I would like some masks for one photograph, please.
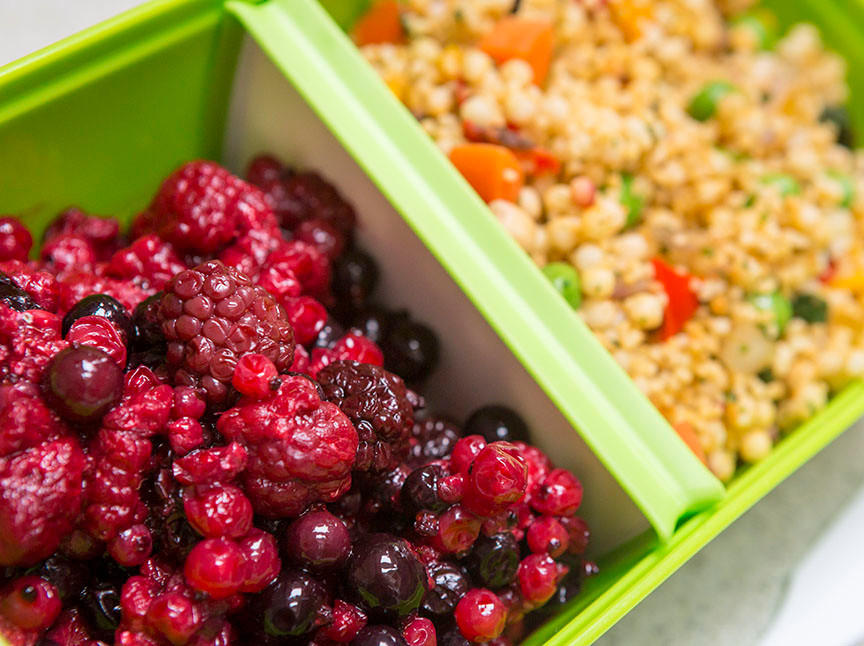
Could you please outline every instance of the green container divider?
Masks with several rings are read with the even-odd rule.
[[[721,499],[724,489],[684,444],[532,262],[490,214],[487,207],[442,154],[315,0],[271,0],[257,5],[229,1],[227,5],[382,191],[470,298],[647,517],[661,537],[668,539],[681,519]]]

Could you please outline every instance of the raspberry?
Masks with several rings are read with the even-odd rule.
[[[166,425],[170,445],[172,450],[179,456],[184,456],[193,450],[200,447],[205,442],[204,431],[200,423],[196,420],[188,417],[173,420]]]
[[[231,485],[218,485],[187,490],[183,497],[184,502],[183,507],[188,521],[196,531],[208,538],[226,537],[231,538],[240,538],[248,533],[252,525],[252,505],[240,489]]]
[[[334,603],[332,611],[333,618],[330,625],[322,628],[316,633],[316,638],[341,643],[351,643],[367,622],[366,614],[360,608],[338,598]]]
[[[454,614],[457,625],[465,638],[473,642],[487,642],[500,636],[504,629],[507,616],[507,611],[501,600],[492,592],[486,589],[472,589],[459,601]]]
[[[17,218],[7,216],[5,217],[0,217],[0,261],[16,260],[19,261],[26,261],[33,243],[32,236],[29,231]]]
[[[100,350],[112,358],[115,364],[121,368],[125,368],[127,359],[127,346],[119,330],[107,319],[100,316],[85,316],[78,319],[71,327],[65,337],[68,342],[77,345],[86,345]]]
[[[582,485],[575,476],[567,470],[558,468],[551,471],[545,478],[537,489],[532,494],[531,503],[532,507],[541,514],[557,516],[569,516],[575,513],[581,504],[582,496]]]
[[[190,599],[178,592],[168,592],[157,597],[148,609],[146,619],[149,628],[166,639],[173,644],[181,645],[187,643],[200,626],[201,618],[198,608]]]
[[[318,373],[318,379],[328,400],[336,403],[355,425],[360,438],[356,468],[362,471],[384,471],[392,469],[407,454],[410,430],[413,424],[413,407],[408,399],[407,390],[399,377],[377,366],[349,361],[338,361],[327,366]]]
[[[153,294],[155,290],[151,288],[146,289],[130,282],[107,277],[99,274],[104,268],[97,266],[96,272],[91,272],[76,270],[67,272],[60,278],[58,286],[58,303],[57,310],[63,314],[84,298],[93,294],[106,294],[117,300],[129,311],[133,311],[138,304]]]
[[[232,384],[237,391],[246,396],[255,399],[262,399],[269,395],[272,389],[271,384],[278,386],[278,382],[274,382],[278,374],[276,367],[267,357],[259,354],[245,354],[237,363],[232,380]]]
[[[324,326],[327,319],[327,312],[323,305],[313,298],[306,296],[291,298],[286,298],[281,301],[284,306],[295,333],[297,343],[306,345],[314,341],[320,331]]]
[[[140,237],[129,246],[115,252],[108,263],[106,270],[107,275],[112,277],[136,282],[146,289],[152,288],[160,291],[172,277],[187,268],[171,244],[161,239],[155,235],[151,234]]]
[[[293,270],[293,264],[287,260],[278,259],[267,261],[261,269],[258,279],[258,283],[283,305],[294,297],[299,297],[303,289]]]
[[[59,215],[46,230],[44,240],[48,242],[62,235],[76,235],[88,241],[95,253],[98,260],[107,260],[120,245],[118,220],[88,215],[77,208],[70,208]]]
[[[30,310],[19,313],[0,302],[0,375],[6,381],[14,381],[21,379],[35,383],[40,382],[46,367],[55,354],[68,347],[68,343],[60,338],[60,318],[54,314],[40,310]]]
[[[344,234],[332,224],[323,219],[314,219],[301,222],[294,231],[294,239],[312,245],[322,254],[331,260],[338,258],[342,253],[346,243]]]
[[[567,551],[569,544],[569,535],[567,529],[554,517],[544,516],[535,520],[528,529],[526,536],[528,547],[534,553],[542,554],[546,553],[555,558],[561,556]]]
[[[173,469],[174,478],[179,482],[186,485],[192,485],[199,484],[203,485],[233,480],[238,475],[247,467],[248,453],[244,446],[236,442],[232,442],[228,446],[197,450],[183,457],[174,460]]]
[[[328,502],[336,499],[349,489],[351,481],[350,474],[358,444],[357,433],[348,418],[333,404],[321,401],[313,383],[304,377],[286,377],[270,398],[260,401],[246,401],[222,414],[217,423],[217,429],[226,439],[244,444],[249,451],[249,463],[242,477],[243,486],[257,513],[274,518],[297,516],[308,505],[316,501]]]
[[[350,235],[355,225],[356,216],[352,207],[344,200],[335,187],[314,172],[303,172],[288,178],[282,182],[284,190],[275,208],[277,214],[282,220],[282,227],[293,229],[302,221],[312,219],[321,219],[330,223],[346,235]]]
[[[39,256],[49,270],[56,275],[61,275],[73,270],[91,272],[96,260],[96,253],[90,242],[84,237],[74,234],[62,234],[51,239],[44,244]]]
[[[205,254],[214,252],[232,240],[237,233],[241,219],[247,220],[255,214],[265,217],[270,210],[263,195],[258,189],[238,178],[217,164],[207,161],[194,161],[183,165],[165,180],[150,207],[148,216],[140,217],[132,227],[137,235],[153,232],[174,245],[180,251]]]
[[[64,535],[70,532],[81,507],[82,480],[85,458],[76,441],[70,437],[43,443],[20,453],[0,458],[0,565],[29,565],[50,555],[58,546]]]
[[[159,309],[163,332],[168,343],[167,361],[174,369],[174,383],[201,388],[208,402],[217,404],[225,401],[238,359],[245,353],[260,353],[273,362],[281,372],[292,364],[294,345],[293,332],[284,310],[265,290],[252,284],[247,277],[217,261],[211,261],[176,275],[168,284]]]
[[[301,345],[297,345],[295,348],[295,354],[293,362],[289,369],[289,372],[295,374],[308,374],[310,370],[310,357],[308,351]]]
[[[274,228],[253,229],[242,235],[234,242],[220,252],[219,259],[226,265],[246,274],[278,298],[277,294],[271,291],[269,286],[262,281],[262,272],[270,255],[284,244],[283,238],[274,222]],[[299,294],[299,282],[297,286]]]
[[[28,382],[21,381],[13,385],[0,385],[0,440],[0,457],[37,446],[43,442],[55,439],[67,434],[67,429],[54,412],[47,407],[39,395],[39,390],[37,386]]]
[[[95,646],[92,641],[86,625],[81,617],[81,613],[74,608],[63,611],[53,626],[45,635],[44,640],[45,644],[61,644],[64,646]],[[0,626],[0,634],[3,633],[2,626]]]
[[[254,593],[259,592],[268,586],[276,577],[281,569],[281,563],[275,538],[270,534],[257,528],[252,528],[246,536],[238,541],[238,545],[243,553],[245,561],[244,578],[240,591],[246,593]]]
[[[282,272],[289,268],[300,283],[303,294],[323,299],[329,291],[331,276],[330,264],[327,257],[314,246],[305,242],[294,240],[283,245],[269,256],[265,268],[277,264],[281,267]]]
[[[243,584],[244,564],[243,552],[234,541],[224,538],[209,538],[197,544],[188,555],[184,567],[184,573],[187,581],[194,589],[207,593],[212,599],[224,599],[236,593]]]
[[[482,517],[492,517],[503,512],[512,504],[520,501],[524,496],[527,485],[527,466],[515,446],[505,442],[496,442],[486,446],[476,456],[471,464],[466,481],[465,492],[462,503],[466,509]]]
[[[38,271],[19,261],[9,261],[0,263],[0,300],[4,301],[8,306],[19,311],[41,308],[53,312],[57,311],[59,295],[59,287],[55,276],[45,271]]]

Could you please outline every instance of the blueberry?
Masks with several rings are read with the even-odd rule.
[[[115,327],[123,332],[127,340],[132,339],[133,329],[132,320],[124,306],[111,296],[104,294],[93,294],[77,302],[63,317],[61,329],[64,337],[75,322],[79,319],[86,316],[98,316],[108,319]]]
[[[398,316],[383,307],[372,305],[363,310],[352,319],[351,326],[356,329],[379,346],[383,344],[388,335],[394,321]]]
[[[456,564],[440,561],[435,561],[428,566],[428,572],[433,582],[433,587],[425,594],[422,604],[423,611],[432,615],[442,616],[451,615],[459,601],[470,588],[468,577],[464,570]]]
[[[410,382],[418,381],[427,377],[431,372],[438,361],[439,353],[439,343],[435,334],[427,327],[417,322],[406,319],[400,319],[392,327],[384,343],[385,367]]]
[[[395,629],[389,626],[381,625],[368,625],[361,629],[355,638],[351,643],[352,646],[406,646],[406,642],[400,633]]]
[[[427,579],[425,568],[414,554],[405,540],[392,535],[381,533],[367,535],[361,538],[356,545],[347,567],[347,582],[357,601],[370,611],[406,615],[418,607],[426,591]]]
[[[4,273],[0,272],[0,299],[10,308],[17,311],[24,311],[37,309],[41,309],[29,295],[15,283],[9,276]]]
[[[123,390],[123,372],[110,355],[94,347],[82,345],[67,348],[56,354],[47,366],[45,374],[45,393],[47,402],[67,421],[86,423],[98,422],[101,418],[121,397]]]
[[[438,496],[438,481],[443,475],[442,467],[435,465],[428,465],[414,470],[407,477],[401,491],[401,502],[406,512],[413,518],[420,511],[440,512],[445,510],[449,505],[441,500]]]
[[[299,564],[317,571],[322,571],[342,567],[351,552],[351,541],[348,529],[343,521],[327,511],[311,511],[290,523],[284,535],[282,544],[284,553]]]
[[[362,251],[356,249],[346,253],[335,261],[333,270],[332,287],[337,300],[345,302],[356,311],[364,307],[378,281],[379,273],[377,265],[370,255]]]
[[[263,624],[264,632],[269,635],[281,637],[294,636],[306,634],[316,627],[319,614],[327,599],[327,591],[321,583],[310,575],[299,569],[287,569],[282,571],[276,581],[263,591],[250,608],[251,617],[258,617]]]
[[[528,441],[528,432],[526,424],[517,413],[507,407],[499,405],[490,405],[478,409],[470,415],[464,429],[466,435],[478,434],[483,436],[487,442],[504,441],[512,442],[517,441]]]
[[[515,578],[520,561],[519,545],[512,533],[507,532],[489,536],[482,535],[478,538],[466,560],[466,565],[473,578],[479,582],[485,587],[492,589],[500,588],[510,584]]]

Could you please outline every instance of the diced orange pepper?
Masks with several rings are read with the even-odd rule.
[[[367,12],[358,20],[352,31],[353,40],[360,46],[371,44],[390,43],[400,43],[404,41],[404,32],[400,16],[399,0],[376,0]]]
[[[524,183],[524,175],[518,159],[512,151],[503,146],[487,143],[469,143],[454,147],[450,153],[450,160],[477,192],[487,203],[499,199],[515,202]]]
[[[860,292],[864,291],[864,272],[859,271],[853,274],[841,275],[836,275],[829,280],[828,282],[832,287],[843,288],[856,292]]]
[[[651,19],[653,14],[650,0],[609,0],[609,8],[613,20],[622,32],[628,42],[636,40],[642,36],[645,23]]]
[[[707,459],[698,437],[691,424],[687,422],[681,422],[673,425],[673,427],[681,439],[702,462],[707,465]]]
[[[508,16],[498,21],[491,31],[480,40],[478,47],[496,61],[499,65],[512,59],[520,59],[525,61],[532,67],[534,83],[540,85],[545,81],[550,65],[554,47],[554,26],[549,22],[517,16]]]

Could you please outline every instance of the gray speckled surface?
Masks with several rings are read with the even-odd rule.
[[[702,551],[597,642],[602,646],[702,646],[755,646],[779,605],[790,573],[825,527],[864,482],[864,470],[859,466],[864,452],[864,423],[860,423],[783,484]],[[142,0],[0,0],[0,65],[131,7],[142,4]]]

